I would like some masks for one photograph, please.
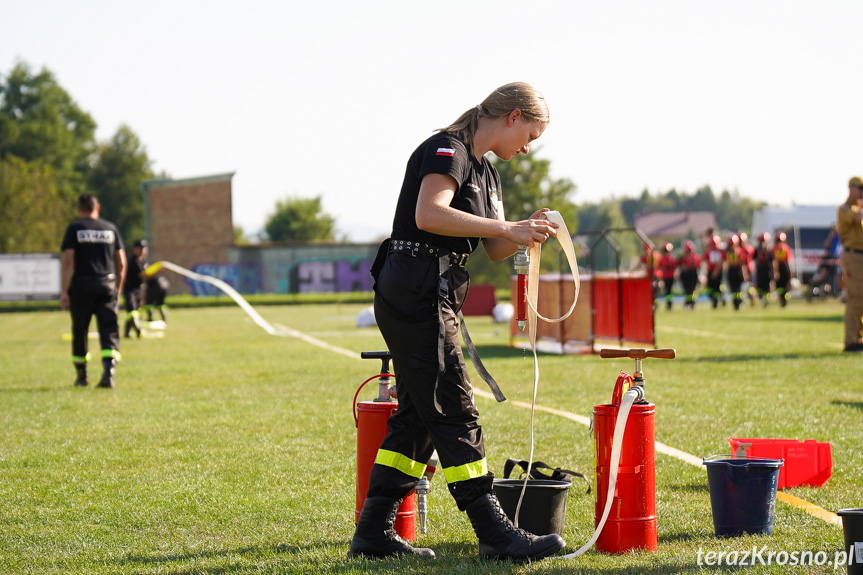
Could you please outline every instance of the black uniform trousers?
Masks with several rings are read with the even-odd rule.
[[[460,509],[464,510],[470,502],[492,489],[493,475],[488,472],[482,432],[471,386],[458,337],[458,320],[456,313],[463,303],[468,287],[467,270],[453,266],[444,274],[449,296],[438,301],[440,275],[437,258],[419,258],[400,253],[389,253],[376,283],[375,318],[393,359],[399,404],[397,412],[388,419],[388,433],[383,441],[371,473],[368,495],[402,498],[415,486],[425,469],[425,464],[436,449],[450,491]],[[443,372],[439,373],[439,334],[443,334]]]
[[[134,289],[124,291],[124,307],[125,311],[130,313],[139,309],[142,304],[142,287],[140,286]]]
[[[155,306],[161,306],[165,304],[165,299],[167,291],[166,285],[168,283],[166,278],[160,276],[147,280],[147,292],[145,304]]]
[[[715,271],[717,270],[712,271],[708,270],[706,284],[706,290],[712,302],[713,308],[717,307],[717,303],[721,297],[721,287],[722,275],[721,270]]]
[[[785,262],[780,262],[777,266],[777,273],[778,277],[776,280],[776,286],[777,290],[781,290],[785,293],[790,290],[791,273],[789,264]]]
[[[686,296],[693,296],[693,295],[698,284],[698,271],[694,268],[682,268],[680,274],[680,280]],[[691,299],[688,301],[695,301]]]
[[[72,318],[73,354],[76,363],[83,363],[88,353],[88,336],[89,326],[92,316],[96,316],[103,356],[107,350],[114,350],[114,357],[119,350],[118,302],[116,284],[112,276],[91,276],[77,277],[73,276],[69,290],[70,308]]]
[[[729,290],[736,299],[740,299],[741,295],[741,290],[744,278],[742,267],[738,266],[729,266],[727,270],[727,281],[729,286]]]
[[[757,288],[760,294],[769,294],[771,290],[771,282],[773,278],[773,273],[772,266],[768,265],[756,265],[756,276]]]

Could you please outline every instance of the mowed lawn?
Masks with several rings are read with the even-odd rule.
[[[172,310],[164,339],[123,340],[116,390],[74,389],[68,314],[57,312],[3,313],[0,323],[0,573],[171,574],[320,573],[765,573],[832,573],[834,554],[842,549],[842,529],[778,501],[773,535],[719,539],[714,536],[705,469],[662,454],[656,454],[659,552],[614,556],[591,551],[575,560],[546,560],[530,566],[478,561],[476,541],[466,516],[458,512],[440,474],[433,479],[429,505],[429,531],[417,543],[434,548],[439,558],[430,564],[412,560],[348,560],[344,557],[354,528],[356,431],[351,411],[355,388],[379,370],[379,362],[358,359],[361,351],[383,349],[382,339],[375,328],[357,328],[354,321],[364,304],[264,306],[259,311],[269,322],[298,330],[314,339],[269,336],[238,307]],[[677,348],[677,360],[645,360],[648,399],[656,404],[656,440],[698,457],[728,453],[730,437],[813,439],[832,443],[834,474],[823,488],[791,488],[787,492],[828,510],[863,506],[863,355],[842,353],[842,307],[840,303],[795,301],[787,308],[699,309],[656,312],[657,346]],[[594,404],[608,403],[618,371],[632,372],[633,362],[588,356],[541,355],[537,404],[589,417]],[[509,329],[480,316],[466,320],[479,352],[511,400],[530,403],[533,389],[533,355],[509,346]],[[563,417],[537,411],[535,418],[535,459],[593,475],[593,443],[587,427]],[[478,396],[490,467],[499,475],[507,457],[527,458],[530,447],[530,412],[512,401],[502,404]],[[564,535],[571,553],[593,533],[593,497],[577,482],[570,491]],[[759,549],[754,566],[704,565],[707,552],[748,552]],[[778,565],[784,551],[786,564],[795,553],[828,558],[826,565]],[[372,399],[376,387],[372,381],[360,399]],[[90,378],[97,381],[101,367],[92,361]],[[476,388],[486,388],[471,368]]]

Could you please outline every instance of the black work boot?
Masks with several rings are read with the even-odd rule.
[[[509,559],[518,562],[538,560],[558,552],[566,546],[564,540],[557,534],[537,536],[515,527],[502,509],[494,492],[485,494],[467,506],[466,511],[479,541],[479,554],[481,559]]]
[[[379,496],[366,498],[355,533],[349,547],[347,558],[363,557],[378,558],[403,555],[407,556],[414,555],[426,558],[432,559],[436,556],[430,548],[415,548],[397,534],[394,528],[395,520],[398,508],[402,500]]]
[[[86,363],[75,363],[75,368],[77,373],[77,377],[74,383],[75,386],[83,387],[88,386],[89,383],[87,375],[87,368]]]
[[[102,358],[103,370],[103,374],[97,386],[100,388],[114,388],[115,386],[114,380],[116,361],[114,358]]]

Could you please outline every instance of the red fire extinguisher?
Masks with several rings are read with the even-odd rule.
[[[657,551],[657,523],[655,503],[655,446],[654,427],[655,405],[644,400],[632,405],[624,430],[617,479],[610,513],[596,543],[597,550],[613,553],[624,553],[633,550]],[[631,386],[645,386],[641,363],[644,358],[675,358],[675,349],[604,349],[599,353],[602,358],[628,357],[636,360],[635,371],[632,377],[622,371],[616,382],[611,404],[594,405],[593,415],[596,467],[596,507],[595,524],[599,524],[607,499],[614,428],[623,395]]]
[[[387,432],[387,420],[397,409],[395,387],[391,386],[393,374],[389,372],[390,353],[386,351],[378,352],[361,352],[362,359],[379,359],[383,362],[380,374],[372,376],[360,385],[354,397],[353,404],[354,417],[357,430],[357,460],[355,524],[359,521],[360,514],[367,494],[370,474],[378,451]],[[413,491],[403,500],[396,513],[395,530],[404,540],[413,541],[416,536],[416,507]],[[378,397],[371,401],[356,402],[360,391],[366,384],[377,378],[379,385]]]

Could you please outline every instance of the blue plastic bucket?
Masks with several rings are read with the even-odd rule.
[[[707,469],[708,482],[715,533],[719,537],[738,536],[744,534],[771,534],[774,521],[774,513],[779,471],[785,460],[749,457],[735,458],[729,455],[720,455],[702,459]]]

